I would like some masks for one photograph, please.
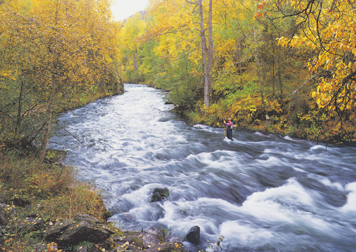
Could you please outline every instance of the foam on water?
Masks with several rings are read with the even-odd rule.
[[[66,162],[79,168],[83,180],[94,180],[102,192],[102,196],[108,209],[113,213],[111,220],[128,229],[139,230],[154,226],[162,226],[182,239],[191,226],[199,224],[203,241],[199,247],[185,243],[190,251],[196,252],[212,245],[223,235],[222,247],[226,252],[246,251],[352,251],[356,246],[356,169],[355,148],[329,145],[328,147],[307,141],[274,135],[237,130],[233,131],[234,142],[225,138],[223,129],[200,125],[190,126],[171,112],[172,106],[164,103],[164,93],[141,85],[124,85],[127,91],[122,95],[103,99],[62,115],[59,119],[69,134],[60,127],[51,141],[51,148],[69,150]],[[161,202],[150,202],[151,195],[155,187],[167,187],[170,191],[169,198]]]
[[[312,178],[318,181],[326,186],[334,188],[338,189],[336,190],[344,191],[344,187],[338,182],[331,182],[329,178],[316,174],[308,174],[307,176],[308,178]]]
[[[341,208],[341,211],[346,212],[353,212],[356,214],[356,182],[354,182],[346,185],[345,189],[348,193],[347,199],[347,203]],[[354,216],[356,219],[356,215]]]
[[[269,242],[273,238],[274,234],[270,231],[264,228],[261,228],[242,221],[228,221],[223,223],[220,227],[220,234],[225,238],[225,242],[236,243],[236,245],[243,247],[257,247],[265,244]],[[235,238],[238,237],[238,240]]]

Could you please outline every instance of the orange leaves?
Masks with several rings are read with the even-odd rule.
[[[258,19],[264,16],[264,13],[262,12],[257,13],[257,16],[256,16]]]
[[[262,0],[264,1],[258,3],[256,9],[255,17],[258,19],[259,19],[266,15],[266,13],[270,13],[270,10],[267,9],[271,6],[267,3],[270,1],[266,0]]]

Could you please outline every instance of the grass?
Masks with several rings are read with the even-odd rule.
[[[16,211],[15,218],[10,218],[10,223],[5,226],[0,226],[0,251],[9,251],[18,252],[35,251],[38,246],[42,244],[42,251],[57,251],[54,244],[44,244],[43,233],[47,226],[52,222],[59,219],[71,219],[78,213],[90,215],[105,221],[108,216],[108,212],[105,207],[102,199],[94,183],[77,181],[78,174],[75,168],[61,165],[58,161],[62,158],[64,153],[51,150],[47,151],[47,160],[55,161],[41,165],[36,157],[38,150],[29,146],[23,146],[22,139],[28,139],[14,133],[14,121],[10,118],[16,118],[16,109],[7,121],[0,122],[0,203],[5,202],[7,215]],[[101,98],[112,95],[114,93],[97,91],[89,95],[85,93],[75,96],[63,103],[57,103],[54,108],[55,115],[84,105]],[[16,230],[16,221],[20,220],[30,214],[37,214],[44,224],[39,230],[29,232]],[[33,113],[36,122],[40,120],[46,109],[45,103],[43,106],[37,106]],[[117,233],[122,232],[113,226],[110,228]],[[25,126],[30,128],[39,126],[32,124]]]
[[[10,152],[2,156],[0,160],[0,196],[7,205],[7,211],[16,211],[16,217],[9,220],[11,222],[0,230],[0,248],[4,251],[34,251],[37,246],[44,243],[43,236],[43,232],[50,223],[59,219],[72,219],[77,213],[85,214],[89,214],[100,220],[106,221],[107,211],[98,191],[93,183],[83,182],[76,180],[77,172],[73,167],[63,166],[57,163],[47,164],[40,164],[36,158],[30,157],[20,158]],[[37,214],[43,221],[44,225],[38,230],[30,232],[23,231],[17,232],[15,222],[30,214]],[[54,249],[48,249],[54,244],[44,247],[44,251],[58,251]],[[52,150],[51,157],[54,155]]]

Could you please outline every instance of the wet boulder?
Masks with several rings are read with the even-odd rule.
[[[139,249],[133,245],[131,245],[127,243],[123,245],[115,248],[114,249],[109,251],[110,252],[134,252],[145,251],[147,250],[143,250]]]
[[[198,226],[194,226],[192,227],[191,227],[187,235],[186,236],[186,240],[193,244],[198,245],[199,245],[200,241],[200,227]]]
[[[46,231],[45,239],[48,241],[53,241],[57,242],[59,246],[67,246],[76,245],[82,242],[86,242],[99,243],[105,240],[111,236],[114,232],[108,229],[104,224],[100,222],[95,218],[89,215],[83,215],[79,214],[75,216],[74,220],[66,220],[57,222],[48,228]]]
[[[160,201],[161,201],[166,198],[170,195],[170,193],[168,189],[169,188],[155,188],[153,192],[153,194],[151,198],[151,202]]]

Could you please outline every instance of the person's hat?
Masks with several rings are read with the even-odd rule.
[[[228,118],[228,120],[231,120],[231,118]]]

